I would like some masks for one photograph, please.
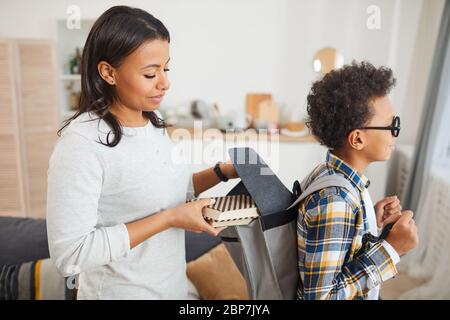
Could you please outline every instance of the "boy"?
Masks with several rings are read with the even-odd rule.
[[[356,191],[358,198],[354,197],[355,192],[339,187],[329,187],[312,194],[300,203],[297,225],[299,282],[298,299],[379,299],[379,284],[393,277],[397,272],[395,266],[402,255],[416,246],[418,242],[417,230],[410,210],[401,212],[400,201],[395,197],[389,197],[378,202],[374,207],[368,191],[370,182],[363,174],[371,162],[388,160],[395,146],[394,141],[400,130],[400,119],[394,116],[392,105],[387,95],[396,83],[391,70],[384,67],[376,68],[368,62],[354,63],[330,72],[321,80],[314,83],[307,99],[307,109],[310,120],[308,125],[313,135],[329,149],[325,163],[317,167],[304,181],[303,190],[315,180],[326,175],[340,175],[349,181]],[[380,228],[389,223],[395,223],[385,239],[375,239]],[[373,235],[371,242],[363,241],[363,237],[367,232]]]

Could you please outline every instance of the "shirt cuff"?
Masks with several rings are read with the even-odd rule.
[[[194,199],[195,199],[195,191],[193,181],[193,174],[191,174],[190,177],[187,189],[186,196],[186,200],[188,201]]]
[[[381,242],[382,245],[386,250],[389,254],[392,260],[395,265],[400,262],[400,257],[396,251],[388,242],[383,239]]]
[[[131,250],[130,244],[130,240],[128,230],[125,224],[119,224],[114,226],[108,227],[104,227],[108,238],[110,251],[110,255],[111,263],[119,259],[128,255]]]

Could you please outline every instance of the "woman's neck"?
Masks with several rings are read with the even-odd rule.
[[[144,116],[142,110],[138,110],[130,108],[119,103],[115,103],[110,109],[111,113],[116,117],[121,125],[125,127],[141,127],[147,125],[149,120]]]

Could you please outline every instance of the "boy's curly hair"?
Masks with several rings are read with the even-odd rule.
[[[353,61],[351,65],[346,65],[340,69],[334,70],[325,75],[322,79],[314,83],[307,98],[307,110],[309,118],[307,124],[313,135],[317,137],[321,143],[331,149],[340,148],[343,144],[344,140],[351,131],[357,128],[364,126],[370,119],[372,115],[369,105],[371,99],[387,95],[395,85],[396,81],[390,68],[384,67],[376,68],[371,63],[364,61],[359,64]]]

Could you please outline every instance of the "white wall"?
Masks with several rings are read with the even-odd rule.
[[[175,104],[196,98],[202,98],[212,102],[217,102],[222,109],[234,114],[243,114],[246,93],[252,91],[268,91],[273,93],[276,100],[290,107],[303,107],[311,84],[317,77],[312,68],[312,60],[315,52],[324,46],[333,46],[343,53],[346,62],[365,59],[378,64],[390,64],[397,59],[392,59],[390,49],[399,43],[404,51],[400,60],[409,61],[416,36],[415,28],[418,24],[422,0],[408,0],[407,6],[403,0],[317,0],[313,1],[285,0],[194,0],[126,1],[128,5],[140,7],[149,11],[162,20],[170,30],[173,39],[171,47],[172,64],[170,73],[172,88],[165,103]],[[97,1],[75,0],[63,1],[41,0],[36,2],[21,0],[2,0],[0,4],[0,37],[56,38],[56,19],[63,19],[67,17],[66,9],[68,5],[75,4],[80,6],[83,19],[94,19],[106,9],[122,2],[116,1]],[[381,30],[369,30],[366,26],[366,7],[375,4],[381,8]],[[402,3],[401,12],[407,19],[394,21],[397,3]],[[409,71],[401,69],[402,74],[398,74],[399,83],[405,82]],[[397,34],[391,32],[397,23],[402,23]]]
[[[424,1],[414,0],[401,0],[396,2],[393,13],[395,22],[392,29],[393,34],[389,48],[389,59],[388,65],[392,67],[397,79],[397,85],[391,95],[397,114],[401,116],[402,122],[402,130],[397,143],[399,147],[406,145],[414,145],[418,134],[420,134],[420,120],[423,112],[427,112],[424,103],[432,60],[442,12],[444,5],[444,0],[428,0]],[[384,195],[390,162],[372,163],[367,173],[372,179],[372,193],[380,197]]]
[[[423,108],[425,108],[424,103],[432,60],[438,32],[439,32],[440,20],[444,6],[445,0],[428,0],[423,2],[422,6],[420,11],[414,13],[418,18],[411,21],[409,16],[403,12],[399,16],[399,34],[404,34],[411,32],[415,37],[410,39],[399,37],[396,52],[396,60],[393,64],[398,73],[403,75],[400,79],[394,94],[395,100],[401,109],[402,123],[403,130],[399,140],[402,143],[414,143],[419,130],[420,118]],[[401,2],[403,7],[409,5],[410,0],[402,0]]]
[[[312,60],[315,52],[325,46],[335,47],[343,54],[346,62],[353,60],[368,60],[378,65],[387,65],[392,67],[398,80],[398,86],[392,96],[396,110],[410,125],[404,123],[407,134],[402,134],[401,142],[414,142],[420,116],[426,81],[443,0],[189,0],[160,0],[144,1],[130,0],[125,4],[142,8],[153,14],[165,23],[172,35],[170,76],[172,87],[166,99],[166,104],[177,104],[198,98],[217,103],[225,113],[244,117],[245,93],[252,91],[272,92],[276,100],[290,108],[305,108],[307,94],[311,84],[317,77],[312,68]],[[47,0],[34,1],[18,0],[1,0],[0,5],[0,37],[56,38],[56,20],[67,18],[66,8],[73,3],[80,6],[83,19],[94,19],[112,5],[123,4],[118,1],[67,0],[63,1]],[[368,173],[373,176],[372,187],[380,197],[384,192],[386,164],[378,164]],[[381,30],[369,30],[366,26],[367,15],[366,10],[369,5],[378,5],[381,10]]]

